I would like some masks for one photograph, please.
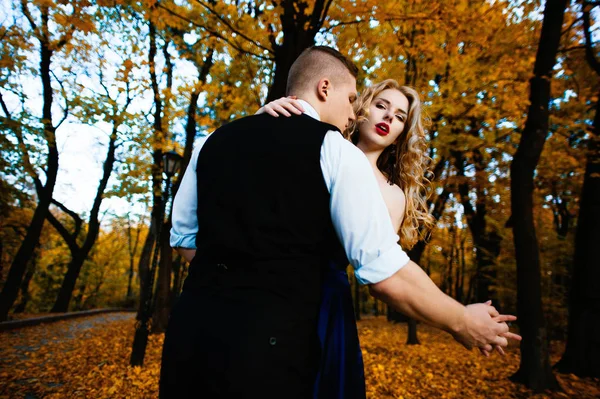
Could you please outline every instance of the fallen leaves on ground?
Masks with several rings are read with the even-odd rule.
[[[163,335],[150,335],[144,367],[130,367],[129,363],[135,323],[133,314],[107,314],[65,321],[1,333],[0,346],[0,398],[157,398],[160,359]],[[521,385],[512,383],[508,378],[518,369],[519,360],[518,348],[511,348],[505,357],[495,355],[486,359],[475,351],[468,352],[454,342],[449,335],[425,326],[419,326],[419,337],[422,345],[406,346],[407,329],[405,324],[391,324],[380,317],[359,321],[359,330],[363,351],[369,398],[569,398],[600,398],[600,381],[590,379],[580,379],[572,375],[556,374],[565,392],[534,395]],[[558,360],[563,348],[559,345],[553,345],[553,363]]]

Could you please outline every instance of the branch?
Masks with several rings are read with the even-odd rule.
[[[2,95],[2,93],[0,90],[0,101],[3,110],[7,116],[5,119],[11,124],[15,126],[13,130],[17,138],[18,146],[21,151],[23,155],[23,160],[26,173],[33,179],[36,188],[36,192],[39,194],[42,190],[43,186],[31,163],[28,151],[23,136],[22,127],[21,123],[14,120],[11,116]]]
[[[3,98],[2,93],[0,90],[0,104],[2,107],[4,114],[5,112],[6,118],[8,121],[13,122],[15,121],[13,120],[9,110]]]
[[[438,19],[433,17],[411,16],[405,16],[403,17],[392,17],[379,20],[380,23],[391,22],[397,21],[402,22],[413,20],[424,21],[434,21]],[[336,24],[323,29],[323,32],[328,32],[338,27],[367,23],[368,23],[374,20],[370,18],[368,19],[363,19],[337,22]]]
[[[273,54],[273,50],[262,45],[259,42],[255,41],[243,33],[234,28],[225,18],[215,11],[201,0],[194,0],[198,3],[207,9],[211,13],[214,15],[227,26],[230,30],[261,49]]]
[[[204,30],[213,36],[218,38],[222,40],[238,51],[249,54],[260,59],[271,61],[275,58],[271,57],[267,57],[261,54],[257,54],[243,49],[238,45],[230,41],[229,39],[217,32],[212,30],[205,26],[199,24],[184,16],[179,14],[174,11],[167,8],[160,3],[157,3],[156,6],[163,9],[172,15],[181,19],[199,28]],[[271,53],[273,51],[268,51]]]
[[[26,18],[29,22],[31,26],[34,31],[34,33],[38,39],[40,39],[37,33],[38,28],[36,24],[27,7],[27,1],[23,0],[21,0],[21,7],[22,11]]]
[[[562,49],[559,49],[558,52],[562,54],[572,51],[584,49],[587,47],[585,45],[581,45],[579,46],[575,46]]]
[[[67,119],[69,112],[69,100],[68,102],[66,91],[63,84],[61,80],[58,79],[58,78],[52,70],[50,70],[50,72],[55,79],[59,84],[60,85],[62,94],[65,101],[65,106],[64,110],[63,117],[58,123],[55,128],[56,129]]]
[[[71,235],[68,231],[56,217],[48,210],[46,218],[62,237],[67,244],[71,252],[71,253],[75,253],[79,251],[79,248],[77,244],[75,239],[76,235]]]
[[[52,198],[51,202],[73,218],[75,223],[75,231],[73,234],[74,237],[77,237],[81,229],[81,228],[83,221],[78,214],[73,211],[69,209],[63,204],[54,198]]]

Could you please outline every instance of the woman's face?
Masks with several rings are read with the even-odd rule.
[[[386,89],[379,93],[372,101],[369,107],[369,115],[367,119],[359,125],[359,138],[358,143],[360,147],[364,147],[372,149],[383,149],[396,142],[398,138],[403,131],[407,119],[409,107],[409,102],[406,96],[396,89]]]

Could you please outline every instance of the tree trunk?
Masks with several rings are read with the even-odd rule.
[[[550,367],[547,330],[541,302],[541,284],[539,250],[533,216],[533,203],[534,175],[548,132],[548,124],[550,93],[550,82],[560,40],[565,9],[567,4],[567,0],[560,0],[552,2],[546,2],[542,30],[534,70],[534,75],[530,81],[530,103],[527,119],[518,148],[511,165],[511,216],[517,265],[517,311],[519,319],[520,332],[522,336],[520,369],[510,378],[538,392],[548,389],[556,391],[559,387]]]
[[[171,224],[167,221],[161,229],[161,241],[159,268],[154,300],[151,333],[162,333],[166,331],[172,303],[170,302],[171,294],[172,255],[172,249],[170,246],[169,237]]]
[[[72,254],[72,258],[68,265],[68,268],[64,278],[57,298],[50,312],[53,313],[60,313],[67,312],[69,305],[76,283],[78,277],[86,257],[81,251]]]
[[[148,58],[150,69],[150,77],[151,85],[154,97],[154,120],[153,127],[154,131],[152,156],[153,160],[152,169],[152,206],[150,228],[139,262],[140,284],[140,306],[138,312],[138,320],[143,307],[143,298],[147,297],[146,291],[154,288],[146,286],[153,247],[157,239],[156,235],[158,226],[163,223],[164,212],[164,205],[162,199],[162,152],[161,147],[164,135],[162,115],[163,107],[156,69],[156,64],[155,60],[157,52],[156,39],[157,34],[155,25],[149,21],[149,54]]]
[[[128,307],[132,306],[133,302],[133,297],[132,284],[134,272],[134,261],[132,256],[130,256],[130,262],[128,274],[128,283],[126,297],[125,304],[126,302],[126,307]]]
[[[580,208],[575,239],[574,265],[569,305],[569,323],[566,350],[556,367],[562,372],[575,374],[581,377],[600,377],[600,307],[600,263],[598,260],[597,249],[600,239],[600,101],[597,101],[586,161],[586,167],[580,201]],[[592,44],[590,28],[590,5],[584,5],[584,28],[586,40],[586,54],[589,64],[600,77],[600,64],[596,58]]]
[[[34,274],[37,264],[37,251],[35,251],[30,264],[24,277],[20,290],[21,294],[21,298],[18,305],[15,308],[14,313],[22,313],[24,312],[29,301],[31,296],[29,292],[29,285]]]
[[[291,65],[302,52],[304,50],[314,44],[315,36],[323,24],[328,12],[332,0],[315,0],[312,13],[307,15],[305,11],[307,4],[293,0],[286,0],[281,3],[284,11],[281,17],[283,40],[281,45],[276,44],[276,36],[281,32],[270,32],[271,41],[274,51],[275,62],[273,83],[270,87],[266,101],[269,102],[273,100],[286,95],[287,79]]]
[[[417,330],[417,321],[411,318],[408,318],[408,335],[406,344],[409,345],[420,345],[420,340],[418,339]]]
[[[156,232],[155,231],[156,227],[154,222],[155,218],[153,215],[154,209],[151,213],[149,230],[144,243],[138,264],[139,295],[140,299],[136,319],[139,320],[144,305],[143,304],[144,293],[147,289],[146,284],[150,268],[150,263],[152,254],[152,250],[154,246]]]

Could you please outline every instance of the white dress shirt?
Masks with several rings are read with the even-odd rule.
[[[330,211],[333,225],[350,263],[354,267],[357,280],[362,284],[372,284],[385,280],[408,263],[409,258],[398,243],[399,237],[394,231],[390,217],[370,164],[364,154],[337,131],[327,131],[322,145],[320,155],[320,165],[330,197]],[[202,137],[196,146],[173,203],[172,224],[170,243],[172,247],[196,248],[195,241],[198,229],[197,214],[197,181],[196,170],[198,155],[207,137]],[[300,100],[307,115],[320,120],[318,113],[309,103]]]

